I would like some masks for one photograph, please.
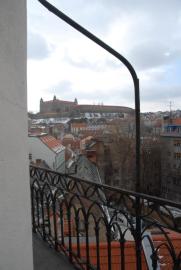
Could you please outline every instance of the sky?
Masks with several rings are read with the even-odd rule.
[[[173,110],[181,109],[181,0],[175,0],[92,0],[50,0],[49,2],[100,38],[129,60],[135,69],[140,81],[140,103],[142,112],[155,111],[168,111],[170,102]],[[126,68],[115,58],[51,13],[36,0],[28,0],[28,60],[27,67],[28,89],[28,111],[39,112],[39,102],[41,97],[45,100],[51,100],[55,94],[58,99],[72,101],[77,98],[79,104],[102,104],[126,106],[134,108],[134,89],[132,79]]]

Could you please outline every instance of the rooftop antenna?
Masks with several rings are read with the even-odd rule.
[[[172,123],[172,104],[173,106],[172,101],[170,101],[169,104],[170,113],[169,116],[169,121],[171,125]]]

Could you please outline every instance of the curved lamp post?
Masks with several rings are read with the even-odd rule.
[[[135,106],[136,138],[136,191],[139,192],[140,190],[140,101],[139,84],[139,80],[136,73],[135,69],[133,67],[127,59],[112,48],[100,39],[87,30],[79,24],[74,21],[69,17],[55,7],[47,1],[45,0],[38,0],[41,4],[45,6],[48,10],[64,21],[70,25],[85,36],[87,37],[97,44],[105,50],[114,56],[118,59],[126,66],[130,73],[132,77],[134,85],[135,99]]]
[[[47,1],[45,0],[38,0],[41,4],[45,6],[48,10],[67,23],[97,44],[104,49],[121,61],[127,68],[129,71],[132,77],[134,85],[135,99],[135,110],[136,132],[136,191],[139,192],[140,190],[140,103],[139,84],[139,80],[135,71],[135,70],[128,60],[108,45],[93,34],[77,23],[69,17],[55,7]]]
[[[112,48],[100,39],[90,32],[73,20],[47,1],[45,0],[38,0],[39,2],[55,15],[78,31],[97,44],[101,47],[119,60],[126,66],[130,73],[132,77],[134,86],[135,98],[135,111],[136,133],[136,186],[136,192],[140,192],[140,101],[139,84],[139,80],[138,78],[135,70],[131,64],[127,59]],[[141,226],[139,217],[140,209],[140,199],[138,196],[137,200],[136,215],[137,222],[136,220],[136,225],[138,233],[138,235],[141,235]],[[138,237],[137,242],[138,245],[136,249],[137,249],[137,269],[141,269],[141,238]]]

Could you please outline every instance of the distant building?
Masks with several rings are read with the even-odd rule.
[[[47,128],[45,126],[37,125],[31,125],[28,130],[28,134],[31,135],[35,135],[43,133],[47,133]]]
[[[61,142],[63,146],[64,146],[68,149],[73,151],[75,154],[79,154],[80,152],[80,140],[79,138],[75,138],[72,134],[66,134],[63,138]]]
[[[41,135],[33,136],[28,136],[29,142],[29,155],[31,162],[36,163],[34,164],[39,164],[43,162],[44,164],[48,165],[48,167],[59,172],[64,173],[65,171],[65,148],[60,142],[60,141],[53,137],[45,134]]]
[[[181,125],[181,117],[177,117],[177,118],[172,119],[172,124],[177,125]]]
[[[65,125],[61,123],[59,124],[49,124],[47,128],[48,134],[52,135],[53,136],[58,139],[62,139],[62,138],[64,135],[65,129]]]
[[[108,122],[108,129],[110,132],[111,133],[117,133],[121,135],[122,133],[122,136],[133,137],[135,136],[135,119],[132,117],[128,117],[130,118],[122,119],[114,119]]]
[[[101,184],[102,182],[101,178],[100,177],[98,167],[93,163],[86,157],[83,155],[79,155],[77,159],[72,165],[69,169],[69,173],[75,172],[74,175],[75,176],[79,178],[94,182]]]
[[[75,134],[79,134],[81,131],[86,129],[87,127],[87,122],[85,120],[81,119],[78,121],[72,120],[70,123],[70,131]]]
[[[175,125],[171,124],[169,125],[165,125],[163,131],[161,135],[161,139],[163,144],[162,151],[162,194],[165,198],[177,201],[181,201],[181,125]]]
[[[129,114],[133,114],[134,110],[130,108],[122,106],[99,105],[79,105],[77,99],[75,98],[74,102],[70,101],[66,101],[57,99],[55,95],[53,99],[54,100],[44,101],[41,97],[40,102],[40,111],[38,115],[38,117],[70,117],[79,116],[83,115],[89,118],[94,117],[102,117],[100,116],[109,117],[118,117],[123,118],[125,114],[126,115]]]
[[[90,139],[88,136],[88,139],[86,138],[80,142],[85,141],[85,144],[82,143],[83,149],[82,147],[82,152],[89,160],[95,164],[96,164],[97,160],[97,152],[98,148],[97,144],[99,144],[91,137]]]
[[[55,97],[57,96],[54,96],[53,100],[47,101],[43,101],[42,97],[40,100],[40,114],[43,115],[47,115],[52,116],[56,115],[63,116],[69,116],[72,112],[72,111],[77,104],[77,103],[76,99],[74,102],[60,100]]]

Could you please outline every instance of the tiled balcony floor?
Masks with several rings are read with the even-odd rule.
[[[75,268],[71,265],[66,257],[60,254],[59,254],[54,250],[49,247],[47,243],[40,239],[35,235],[33,235],[33,246],[34,266],[34,270],[75,270]]]

